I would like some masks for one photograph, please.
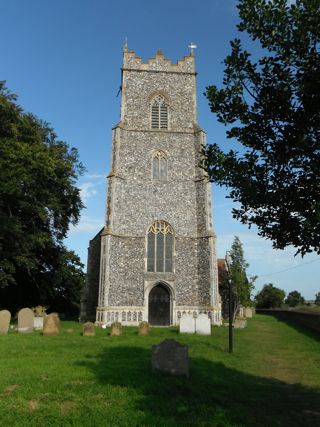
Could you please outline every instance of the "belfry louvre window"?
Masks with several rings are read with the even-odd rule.
[[[151,128],[154,129],[168,129],[168,107],[165,102],[165,99],[161,96],[157,96],[153,101],[151,105]]]
[[[149,227],[147,235],[147,272],[173,272],[173,245],[174,241],[173,234],[173,230],[171,226],[164,221],[157,221]]]
[[[167,178],[167,159],[165,153],[161,151],[159,151],[153,156],[152,167],[152,175],[153,179],[166,180]]]

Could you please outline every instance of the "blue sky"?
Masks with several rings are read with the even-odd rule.
[[[104,219],[106,184],[105,179],[110,167],[111,141],[111,128],[119,121],[120,99],[117,95],[120,84],[120,71],[124,38],[128,38],[129,49],[134,51],[145,60],[154,55],[157,49],[162,49],[165,55],[174,62],[190,52],[188,46],[192,40],[198,45],[195,55],[198,74],[197,83],[199,123],[206,130],[208,142],[218,142],[225,150],[235,145],[225,139],[225,128],[218,123],[209,108],[203,93],[207,85],[214,84],[220,85],[223,73],[222,61],[229,52],[229,41],[238,35],[236,28],[238,18],[235,0],[200,0],[194,3],[180,0],[164,0],[160,2],[144,0],[124,0],[120,2],[101,0],[0,0],[0,80],[6,80],[9,89],[19,95],[19,103],[28,111],[51,123],[59,138],[78,149],[87,172],[79,182],[86,207],[82,213],[82,218],[78,226],[70,231],[66,244],[77,252],[85,264],[89,238],[93,237],[103,225]],[[217,248],[219,257],[224,257],[226,250],[230,248],[234,235],[238,235],[243,244],[245,256],[250,265],[248,275],[259,275],[255,289],[260,290],[264,283],[271,283],[287,291],[298,290],[308,299],[314,298],[314,294],[320,290],[320,257],[314,253],[303,257],[294,257],[295,249],[289,248],[283,251],[272,250],[271,242],[259,238],[255,230],[251,230],[231,218],[232,202],[225,198],[226,191],[213,185],[214,224],[218,237]]]

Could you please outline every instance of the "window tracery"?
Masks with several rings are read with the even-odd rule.
[[[157,95],[153,100],[151,104],[151,128],[154,129],[168,129],[168,107],[163,96],[159,95]]]
[[[149,228],[147,234],[147,272],[173,272],[173,249],[174,241],[173,230],[171,226],[167,222],[163,221],[155,221]]]
[[[153,179],[166,180],[167,178],[167,158],[164,152],[160,151],[159,151],[153,156],[152,167],[152,175]]]

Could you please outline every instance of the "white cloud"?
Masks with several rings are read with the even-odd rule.
[[[84,177],[85,179],[96,180],[94,179],[101,180],[106,178],[106,174],[85,174]]]
[[[97,232],[102,228],[103,224],[103,218],[92,218],[88,216],[84,215],[85,216],[82,216],[79,222],[76,226],[72,226],[70,230],[70,233],[78,233]]]
[[[90,198],[97,194],[97,190],[95,188],[95,184],[91,182],[85,182],[80,185],[80,195],[83,202],[85,202]]]

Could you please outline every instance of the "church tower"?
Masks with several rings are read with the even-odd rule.
[[[218,291],[217,262],[211,212],[211,191],[203,170],[199,167],[201,146],[205,143],[205,132],[199,128],[197,118],[195,60],[192,47],[190,54],[175,64],[166,59],[160,50],[145,63],[125,45],[123,58],[122,79],[121,119],[112,132],[112,163],[109,175],[105,225],[101,233],[92,241],[96,249],[98,237],[100,249],[99,285],[96,321],[97,325],[107,325],[117,320],[126,325],[136,325],[144,319],[152,325],[176,325],[183,313],[191,313],[196,317],[200,312],[208,314],[213,324],[221,324],[221,314]],[[88,259],[88,277],[98,280],[93,261]],[[87,283],[87,288],[95,284]]]

